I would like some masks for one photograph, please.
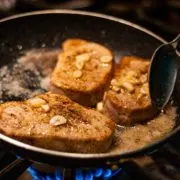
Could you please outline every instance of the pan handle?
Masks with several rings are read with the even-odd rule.
[[[32,163],[30,161],[19,158],[17,159],[12,162],[7,166],[0,171],[0,180],[9,179],[16,179],[29,167]]]

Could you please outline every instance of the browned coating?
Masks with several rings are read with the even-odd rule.
[[[44,111],[41,106],[37,107],[31,104],[29,100],[22,102],[8,102],[0,105],[0,129],[1,133],[11,137],[25,142],[33,145],[42,147],[44,148],[57,150],[61,151],[83,153],[95,153],[106,152],[111,145],[115,126],[113,122],[109,119],[98,112],[94,110],[85,108],[73,102],[65,96],[49,93],[45,93],[35,97],[43,99],[49,107],[49,111],[47,112]],[[58,126],[55,126],[50,123],[50,121],[55,115],[59,115],[64,117],[67,121],[66,123]]]
[[[108,49],[103,46],[96,43],[91,42],[87,42],[83,40],[80,44],[80,42],[76,40],[68,40],[63,44],[64,52],[59,54],[59,59],[53,72],[51,78],[51,85],[53,86],[51,89],[52,92],[57,92],[58,90],[72,99],[83,105],[91,106],[95,105],[99,101],[100,101],[103,95],[105,89],[109,83],[112,77],[113,70],[113,58],[112,54]],[[88,54],[90,57],[88,61],[84,63],[84,67],[80,70],[82,74],[80,77],[75,77],[74,72],[78,70],[76,66],[76,57],[83,54]],[[101,58],[105,56],[112,59],[110,63],[102,63]],[[76,47],[73,46],[76,45]]]
[[[133,125],[142,121],[152,118],[153,114],[153,112],[149,95],[149,90],[146,95],[145,95],[141,93],[141,89],[144,83],[140,83],[136,82],[138,83],[132,84],[132,85],[134,89],[132,93],[127,90],[123,88],[121,93],[121,91],[117,92],[111,89],[106,92],[104,98],[104,112],[117,123],[123,125]],[[126,74],[131,71],[136,72],[138,75],[137,79],[140,80],[142,76],[146,76],[147,79],[147,74],[149,65],[149,62],[143,59],[135,57],[128,57],[128,56],[122,58],[119,66],[117,66],[114,77],[114,79],[118,79],[125,80],[125,82],[128,82],[128,78],[126,81]],[[146,83],[147,85],[147,80],[144,84]]]
[[[73,39],[69,39],[63,42],[62,46],[64,51],[71,50],[71,49],[74,50],[72,49],[77,48],[77,46],[83,45],[89,42],[85,41],[87,40],[77,39],[79,38],[75,38]]]

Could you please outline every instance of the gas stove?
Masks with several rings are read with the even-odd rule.
[[[11,168],[13,163],[15,163],[20,159],[14,155],[1,151],[0,156],[0,179],[4,180],[8,179],[12,179],[23,180],[137,180],[180,180],[180,146],[178,141],[180,133],[178,133],[174,138],[157,151],[151,154],[141,157],[129,159],[119,164],[112,164],[107,168],[98,167],[98,168],[93,167],[89,168],[72,168],[74,169],[68,168],[68,169],[61,167],[55,167],[50,165],[37,163],[32,164],[27,161],[24,163],[29,163],[29,167],[20,175],[18,170],[13,172],[11,171],[13,175],[7,173]],[[27,164],[22,165],[18,168],[22,170]]]
[[[178,23],[180,18],[180,0],[166,0],[162,1],[144,0],[124,0],[120,1],[116,0],[86,0],[88,1],[77,0],[75,4],[73,0],[65,0],[61,1],[55,0],[21,0],[17,1],[13,0],[4,0],[0,2],[0,18],[24,12],[45,9],[55,9],[59,8],[88,10],[115,16],[137,23],[149,29],[167,40],[173,39],[180,31],[180,27]],[[180,132],[171,141],[156,152],[150,155],[133,159],[129,159],[119,165],[113,164],[108,168],[88,168],[66,169],[62,167],[53,167],[49,165],[33,164],[26,162],[30,166],[26,169],[22,166],[20,167],[24,172],[19,176],[19,172],[13,172],[13,179],[22,180],[99,180],[165,180],[180,180],[180,144],[179,142]],[[4,172],[8,172],[12,164],[16,162],[19,158],[7,152],[0,150],[0,179],[6,180],[7,179],[12,179],[12,174],[8,176],[8,173],[4,176]],[[2,2],[9,1],[5,4]]]

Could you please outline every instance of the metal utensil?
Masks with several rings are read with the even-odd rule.
[[[179,61],[180,63],[180,52],[178,52],[179,47],[180,47],[179,43],[180,37],[180,33],[174,40],[166,44],[164,44],[158,47],[154,53],[151,60],[151,63],[149,71],[149,87],[151,100],[153,105],[157,111],[158,111],[162,110],[169,101],[173,92],[176,80],[178,70],[180,66]]]

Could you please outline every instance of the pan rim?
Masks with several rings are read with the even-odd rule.
[[[36,152],[53,156],[58,156],[71,158],[86,159],[101,159],[108,158],[106,159],[114,158],[131,157],[129,156],[137,155],[142,152],[147,152],[148,149],[155,147],[160,144],[165,143],[166,139],[170,138],[172,136],[178,131],[180,130],[180,127],[177,127],[177,128],[173,130],[169,133],[159,140],[155,141],[152,143],[136,150],[124,152],[125,153],[109,153],[89,154],[76,153],[62,152],[53,150],[49,150],[47,149],[34,146],[24,143],[9,137],[0,133],[0,140],[2,140],[20,148]],[[0,20],[0,24],[7,21],[29,16],[47,14],[70,14],[87,16],[91,16],[117,22],[118,23],[124,24],[144,32],[149,35],[153,37],[163,43],[167,43],[166,41],[157,35],[143,27],[140,26],[136,24],[122,19],[107,15],[105,15],[98,13],[93,13],[84,11],[70,10],[40,10],[42,11],[37,11],[25,13],[20,14],[5,18]]]
[[[11,16],[6,18],[0,19],[0,23],[11,20],[27,16],[37,15],[48,14],[70,14],[81,15],[97,17],[114,21],[124,24],[125,24],[141,31],[143,31],[148,34],[154,37],[164,43],[167,43],[167,41],[166,41],[162,38],[151,31],[141,26],[126,20],[119,18],[114,17],[109,15],[104,15],[104,14],[85,11],[77,10],[65,10],[67,9],[60,10],[56,9],[54,10],[44,10],[36,11],[25,13],[23,13]]]

